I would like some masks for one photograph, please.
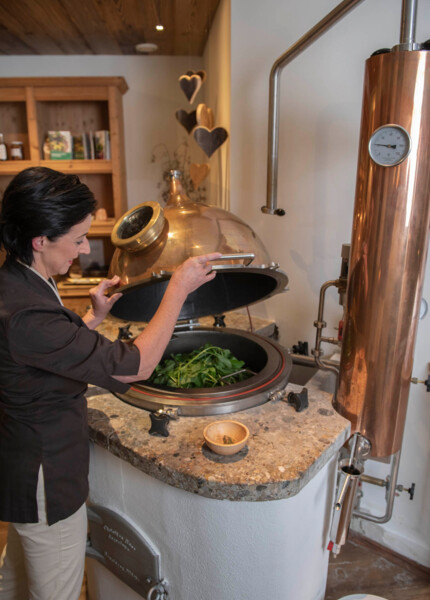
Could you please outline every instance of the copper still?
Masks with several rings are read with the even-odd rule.
[[[263,300],[284,290],[288,280],[277,264],[271,261],[264,245],[252,229],[242,220],[229,211],[200,202],[193,202],[184,192],[179,171],[171,170],[170,175],[170,194],[164,210],[158,202],[145,202],[129,210],[114,226],[111,237],[116,249],[110,265],[109,274],[120,276],[120,290],[124,295],[113,307],[112,314],[117,317],[139,321],[148,321],[156,311],[172,272],[189,257],[216,251],[223,254],[222,260],[213,262],[217,277],[188,296],[179,316],[179,320],[219,314]]]
[[[338,392],[334,403],[335,409],[351,421],[353,431],[359,432],[371,442],[371,456],[386,457],[398,452],[401,447],[413,361],[413,354],[427,253],[430,210],[430,179],[429,158],[430,136],[430,52],[424,51],[393,51],[370,57],[366,64],[359,156],[344,331]],[[378,165],[369,155],[369,141],[376,130],[387,124],[399,125],[410,134],[410,151],[403,161],[393,166]]]
[[[330,547],[336,555],[346,538],[352,515],[383,524],[391,518],[395,492],[404,487],[396,485],[413,363],[413,355],[427,254],[430,211],[430,173],[429,166],[430,122],[430,54],[428,50],[395,50],[370,57],[366,64],[360,144],[346,306],[338,389],[333,404],[337,411],[350,420],[355,439],[361,442],[364,453],[351,448],[349,461],[351,470],[363,471],[363,461],[368,457],[391,457],[391,472],[387,482],[387,506],[385,516],[377,517],[357,508],[356,477],[354,481],[348,473],[340,471],[340,481],[350,492],[350,496],[335,506]],[[361,480],[380,485],[382,481],[362,474]],[[415,483],[408,490],[412,500]]]
[[[191,201],[184,191],[178,171],[170,171],[170,196],[164,208],[157,202],[145,202],[129,210],[115,225],[111,236],[116,249],[111,262],[109,276],[118,275],[123,296],[113,307],[111,313],[120,319],[148,322],[156,311],[172,273],[188,257],[215,251],[223,253],[221,259],[213,262],[213,270],[218,271],[215,278],[189,295],[182,308],[174,334],[161,360],[173,354],[191,352],[208,342],[230,350],[239,360],[243,360],[252,374],[248,379],[232,384],[212,388],[174,389],[144,381],[133,384],[128,392],[118,397],[136,406],[150,410],[168,410],[180,416],[219,414],[245,409],[265,402],[286,386],[292,366],[292,360],[287,351],[274,341],[251,332],[222,327],[222,317],[225,312],[255,303],[283,291],[288,281],[287,277],[270,258],[262,242],[247,224],[229,211],[202,203]],[[202,327],[196,319],[212,315],[218,318],[216,327]]]
[[[341,452],[339,467],[339,495],[335,505],[329,546],[336,555],[345,540],[352,515],[383,524],[390,519],[396,489],[405,489],[396,484],[412,369],[413,355],[427,254],[430,219],[430,42],[415,43],[417,0],[403,0],[400,42],[395,48],[378,50],[366,62],[357,177],[351,248],[346,276],[325,283],[321,289],[314,357],[319,367],[338,370],[321,360],[320,341],[332,342],[332,338],[324,338],[321,333],[326,324],[323,319],[324,295],[327,287],[336,286],[343,297],[346,290],[341,358],[337,391],[332,402],[336,410],[350,420],[353,434]],[[273,64],[270,81],[267,203],[262,212],[282,216],[286,211],[276,208],[276,199],[280,70],[362,0],[344,0]],[[387,507],[385,515],[377,517],[356,509],[356,495],[359,478],[368,482],[387,487]],[[370,457],[391,457],[391,473],[386,482],[363,474],[363,462]],[[412,500],[414,487],[407,490]]]

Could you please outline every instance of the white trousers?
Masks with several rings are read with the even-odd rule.
[[[49,526],[46,521],[45,494],[42,466],[39,472],[37,495],[39,522],[27,524],[9,523],[7,544],[0,559],[0,600],[79,600],[84,572],[85,554],[87,530],[87,520],[85,504],[75,513],[66,519]]]

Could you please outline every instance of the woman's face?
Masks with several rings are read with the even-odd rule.
[[[65,234],[59,237],[54,242],[44,237],[44,250],[41,256],[42,260],[42,265],[36,265],[37,268],[42,266],[43,274],[48,277],[56,275],[63,275],[67,273],[74,259],[81,254],[90,254],[90,247],[86,236],[90,227],[92,216],[88,215],[83,221],[75,225]]]

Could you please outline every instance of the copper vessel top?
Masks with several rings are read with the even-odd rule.
[[[115,316],[131,320],[148,321],[154,314],[170,277],[176,268],[189,257],[216,251],[224,255],[224,260],[214,262],[217,278],[191,294],[184,305],[179,319],[186,319],[222,313],[260,301],[282,291],[286,286],[288,278],[270,258],[264,245],[252,229],[242,220],[230,212],[217,207],[191,201],[183,190],[178,171],[172,171],[169,198],[164,209],[157,202],[145,202],[128,211],[116,224],[112,233],[112,240],[116,248],[110,267],[109,276],[118,275],[120,279],[120,290],[124,295],[114,306],[112,312]]]

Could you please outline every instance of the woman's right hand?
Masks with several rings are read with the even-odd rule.
[[[205,283],[214,279],[216,272],[212,270],[211,261],[218,259],[223,255],[217,252],[207,254],[188,258],[188,259],[177,268],[171,278],[171,283],[173,286],[177,286],[187,295],[198,288]]]
[[[137,347],[141,356],[138,373],[130,376],[114,376],[118,380],[127,383],[149,378],[155,367],[159,362],[169,342],[182,307],[187,295],[214,278],[216,274],[212,269],[211,261],[218,259],[223,255],[218,252],[189,258],[174,271],[162,300],[155,314],[143,331],[133,342]]]

